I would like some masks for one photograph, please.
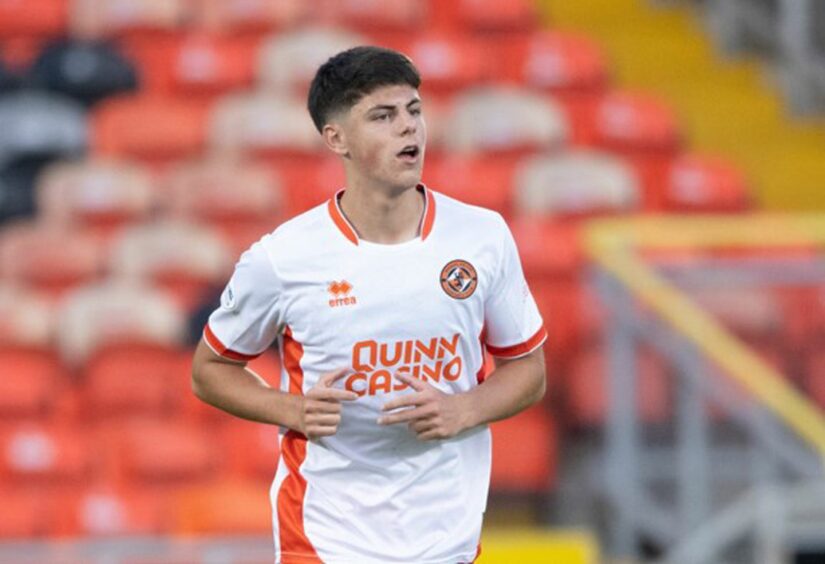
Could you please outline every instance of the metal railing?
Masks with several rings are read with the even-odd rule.
[[[794,216],[760,215],[734,218],[658,218],[602,221],[589,228],[586,246],[596,265],[594,277],[597,292],[610,312],[606,333],[610,405],[605,451],[605,494],[611,511],[609,549],[616,556],[641,557],[644,545],[656,547],[668,562],[679,562],[680,553],[706,554],[705,560],[688,560],[691,564],[733,562],[781,562],[766,548],[769,544],[753,528],[727,527],[731,535],[710,547],[702,541],[702,526],[742,503],[743,497],[771,487],[825,481],[825,419],[823,412],[753,351],[689,298],[691,286],[711,286],[717,280],[746,282],[750,284],[808,283],[825,281],[825,264],[817,258],[791,266],[785,260],[773,265],[769,259],[743,268],[734,261],[698,261],[656,269],[640,258],[639,250],[779,247],[802,245],[825,246],[825,215]],[[654,348],[672,363],[674,415],[667,431],[650,438],[649,429],[638,420],[636,405],[638,378],[635,355],[642,345]]]

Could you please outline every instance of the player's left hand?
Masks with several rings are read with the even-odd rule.
[[[424,441],[451,438],[466,428],[466,408],[463,394],[446,394],[424,381],[405,374],[395,374],[396,378],[413,389],[414,393],[395,398],[382,406],[382,412],[394,412],[379,417],[378,423],[382,425],[390,425],[407,422],[411,431],[415,433],[418,439]]]

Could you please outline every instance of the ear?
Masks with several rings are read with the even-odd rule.
[[[337,122],[331,122],[324,125],[321,133],[325,144],[331,151],[345,158],[349,158],[349,153],[345,131],[341,124]]]

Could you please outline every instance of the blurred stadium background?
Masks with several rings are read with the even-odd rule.
[[[493,426],[495,464],[481,562],[627,563],[825,563],[825,261],[825,191],[825,7],[815,0],[392,0],[0,0],[0,562],[271,562],[268,489],[278,457],[275,429],[233,419],[197,401],[188,389],[191,350],[240,251],[284,219],[326,199],[344,181],[340,165],[324,151],[304,108],[305,87],[318,65],[337,50],[368,41],[410,54],[422,72],[429,139],[424,180],[438,191],[503,212],[516,235],[527,274],[551,335],[546,349],[549,391],[543,404]],[[274,383],[279,361],[274,352],[252,363],[255,370]]]

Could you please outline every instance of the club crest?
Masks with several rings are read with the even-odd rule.
[[[440,281],[442,289],[452,298],[462,300],[468,298],[474,293],[478,282],[476,269],[470,263],[464,260],[452,260],[442,270],[440,276]]]

